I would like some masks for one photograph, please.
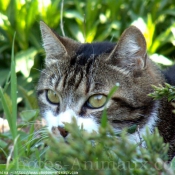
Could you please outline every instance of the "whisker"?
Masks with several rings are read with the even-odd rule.
[[[24,140],[29,137],[31,136],[35,136],[34,137],[38,135],[43,133],[47,133],[47,129],[42,129],[44,128],[40,129],[37,131],[28,135],[21,140]]]
[[[41,138],[34,144],[37,144],[41,142],[43,140],[47,138],[48,138],[48,134],[47,136],[45,133],[43,134],[40,135]],[[35,135],[33,138],[26,143],[25,144],[21,149],[24,149],[28,144],[37,139],[37,137]]]
[[[45,138],[49,138],[48,134],[47,136],[44,136],[39,139],[35,144],[37,144],[41,142],[41,141],[47,139]]]
[[[27,125],[34,124],[41,124],[42,126],[43,122],[44,121],[40,121],[39,120],[35,121],[31,121],[26,123]]]
[[[31,69],[37,70],[42,73],[43,73],[48,76],[50,75],[45,72],[45,71],[37,69],[38,68],[33,68]]]

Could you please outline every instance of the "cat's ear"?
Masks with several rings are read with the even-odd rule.
[[[65,58],[69,59],[71,56],[75,54],[77,49],[79,48],[80,44],[80,43],[73,40],[69,38],[65,37],[57,36],[45,23],[41,21],[40,24],[40,28],[43,42],[43,46],[45,50],[46,54],[46,65],[49,65],[54,63],[58,61],[65,61]]]
[[[113,63],[120,67],[130,70],[136,69],[138,70],[143,69],[146,65],[146,60],[147,56],[146,49],[146,43],[145,39],[143,35],[139,29],[133,26],[130,27],[124,31],[119,40],[117,44],[111,53],[109,57],[109,59],[111,59]]]
[[[40,28],[43,42],[43,46],[45,50],[46,54],[46,56],[49,55],[50,57],[55,55],[62,55],[67,54],[66,48],[64,46],[58,38],[52,31],[44,22],[40,21]]]

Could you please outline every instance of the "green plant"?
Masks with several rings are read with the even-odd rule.
[[[17,83],[15,67],[14,52],[14,41],[12,46],[11,67],[11,75],[10,73],[11,81],[11,104],[11,109],[10,111],[9,107],[6,96],[3,94],[3,90],[4,89],[0,88],[0,99],[1,99],[5,114],[9,124],[11,130],[11,134],[13,139],[13,143],[14,147],[11,149],[15,149],[14,150],[15,168],[19,167],[18,166],[16,162],[17,162],[18,156],[18,140],[16,124],[17,120],[17,87]]]
[[[113,132],[112,128],[108,125],[99,128],[99,134],[95,133],[89,134],[79,129],[77,125],[75,119],[72,124],[67,124],[66,129],[71,133],[71,137],[68,140],[68,144],[63,141],[65,140],[57,140],[53,138],[49,139],[48,142],[50,148],[46,155],[46,161],[51,161],[52,163],[49,170],[66,171],[77,171],[83,174],[89,174],[90,171],[92,175],[93,174],[152,174],[158,174],[162,173],[169,174],[173,173],[173,170],[166,164],[167,156],[168,145],[164,144],[162,139],[156,130],[154,134],[150,135],[149,131],[144,137],[144,141],[147,148],[143,148],[138,145],[134,144],[128,140],[126,130],[121,133],[119,137],[116,137],[116,133]],[[165,170],[165,164],[169,168]],[[170,171],[171,173],[167,172]]]
[[[175,101],[175,87],[170,85],[166,83],[165,82],[165,86],[164,87],[160,85],[159,87],[155,86],[151,86],[154,88],[154,92],[148,95],[154,98],[155,100],[160,99],[164,97],[165,97],[169,100],[167,101],[170,102]]]
[[[0,133],[0,163],[6,163],[6,165],[0,166],[0,170],[17,170],[21,167],[21,163],[19,162],[25,159],[30,158],[30,160],[35,160],[34,155],[37,155],[39,159],[41,153],[42,155],[44,150],[39,150],[35,149],[35,145],[38,144],[42,144],[41,140],[48,136],[45,135],[44,129],[37,131],[37,135],[34,131],[34,125],[39,113],[38,109],[24,110],[18,114],[17,109],[17,85],[16,66],[14,56],[14,42],[13,42],[11,58],[11,70],[8,78],[5,84],[4,88],[0,87],[0,98],[4,111],[7,120],[10,128],[10,131],[4,133]],[[6,92],[7,88],[10,84],[11,94],[11,96],[8,96]],[[20,115],[20,123],[17,124],[17,117],[19,118]],[[27,126],[29,131],[27,132],[26,133]],[[30,101],[29,97],[25,97]],[[38,136],[42,136],[41,138]]]

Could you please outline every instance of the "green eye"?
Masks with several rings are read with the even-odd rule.
[[[59,99],[58,95],[53,91],[52,90],[48,90],[47,93],[47,98],[49,102],[54,104],[58,104],[60,100]]]
[[[100,95],[102,94],[98,95],[94,95],[89,98],[87,103],[88,107],[93,108],[99,108],[105,105],[106,101],[107,101],[107,97],[104,95]]]

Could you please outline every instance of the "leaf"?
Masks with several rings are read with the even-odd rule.
[[[111,90],[108,95],[107,100],[107,101],[111,99],[112,95],[116,92],[119,87],[119,83],[116,83],[116,84]]]
[[[24,97],[24,98],[29,106],[30,109],[34,109],[38,108],[37,101],[36,97],[32,96],[33,95],[28,95],[28,93],[23,87],[19,86],[19,89]]]
[[[127,132],[131,134],[135,133],[137,128],[137,125],[132,125],[131,127],[127,128]]]
[[[11,132],[12,132],[12,126],[13,128],[12,124],[13,125],[11,118],[12,107],[11,107],[11,111],[9,107],[12,106],[12,104],[10,100],[8,99],[10,99],[7,94],[6,96],[3,92],[2,88],[0,86],[0,98],[5,114],[5,115],[8,121]]]
[[[64,14],[65,17],[70,18],[75,18],[81,21],[82,23],[84,20],[81,14],[76,11],[72,10],[68,10],[70,11],[65,11]]]
[[[2,53],[7,49],[9,48],[9,45],[5,44],[7,45],[2,46],[0,49],[0,53]]]
[[[175,156],[170,163],[170,167],[174,170],[175,170]]]
[[[7,9],[8,9],[7,14],[8,12],[7,16],[8,14],[8,18],[11,24],[12,28],[15,27],[15,23],[16,19],[15,20],[16,15],[17,7],[16,9],[17,1],[11,0],[9,5]]]
[[[30,28],[32,24],[33,23],[34,23],[36,15],[37,15],[38,11],[36,10],[38,7],[38,5],[39,1],[32,1],[28,4],[27,2],[26,5],[27,5],[26,9],[28,10],[27,13],[29,15],[26,15],[26,25],[27,29],[31,29]]]
[[[0,171],[3,172],[4,172],[5,168],[6,170],[6,165],[4,164],[0,164]]]
[[[0,86],[2,86],[6,79],[8,75],[9,71],[9,69],[2,69],[0,70],[1,72],[0,76],[1,74],[0,82]]]
[[[101,125],[104,129],[107,125],[107,114],[106,107],[103,111],[101,121]],[[117,90],[119,86],[119,85],[117,82],[116,84],[111,90],[108,95],[107,100],[106,104],[109,100],[110,100],[112,96]]]
[[[106,128],[107,124],[107,114],[106,109],[104,109],[101,120],[101,126],[104,128]]]
[[[28,122],[34,118],[35,116],[39,114],[39,110],[25,110],[27,111],[22,111],[20,114],[20,115],[24,122]]]
[[[3,148],[7,147],[8,144],[4,141],[0,139],[0,148],[5,149]]]
[[[34,57],[37,53],[37,49],[33,48],[31,48],[27,49],[28,50],[18,52],[15,57],[16,61],[16,72],[21,71],[25,77],[28,77],[30,73],[30,71],[34,63]]]
[[[14,34],[12,49],[11,58],[11,95],[12,105],[13,103],[12,108],[12,114],[10,119],[12,122],[12,128],[10,128],[13,136],[14,136],[13,138],[15,139],[17,135],[17,130],[16,126],[17,116],[17,83],[16,70],[15,70],[16,68],[14,56],[14,47],[15,35],[17,34]]]

